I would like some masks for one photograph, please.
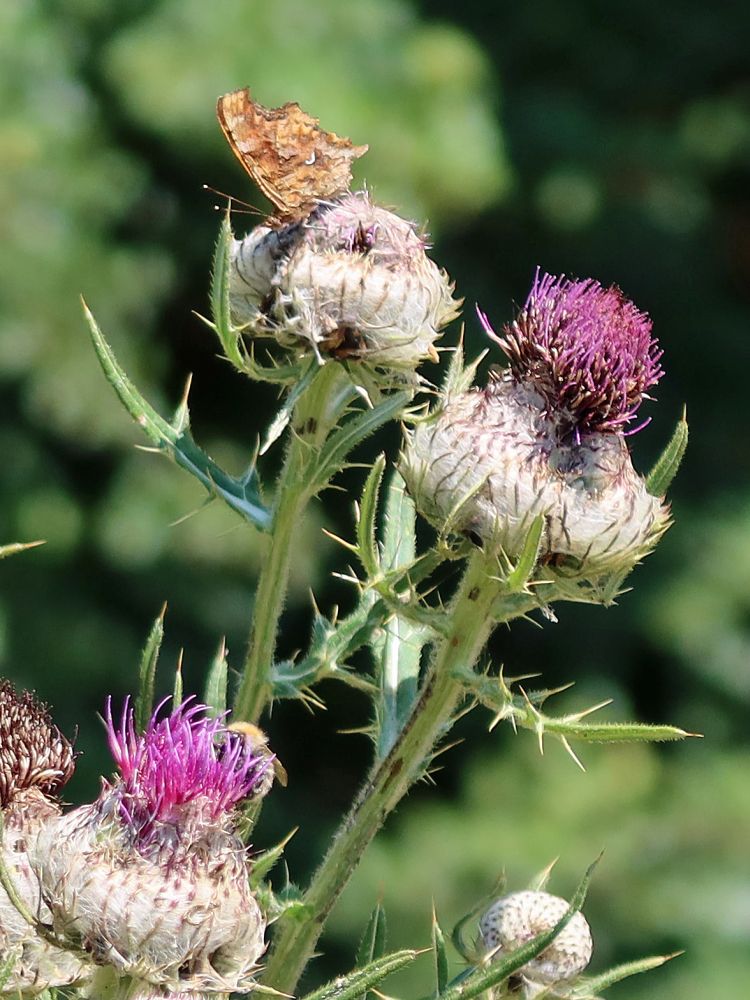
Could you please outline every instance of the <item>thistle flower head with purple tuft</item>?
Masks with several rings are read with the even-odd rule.
[[[482,311],[479,316],[486,332],[498,343],[509,358],[511,372],[516,382],[531,382],[560,416],[568,415],[571,425],[578,431],[623,431],[633,420],[648,391],[664,375],[660,363],[662,352],[652,333],[652,321],[614,286],[605,288],[593,279],[573,280],[544,273],[537,269],[531,290],[517,317],[503,328],[503,336],[497,336]]]
[[[119,722],[114,722],[110,700],[104,713],[109,744],[120,774],[112,783],[105,781],[98,801],[71,811],[48,825],[38,840],[34,859],[43,889],[49,895],[54,930],[71,943],[85,941],[95,964],[112,966],[117,973],[174,990],[231,992],[251,989],[257,962],[264,949],[265,919],[249,887],[247,850],[236,832],[236,807],[242,800],[266,793],[273,756],[262,753],[241,734],[227,731],[224,716],[212,717],[207,707],[189,698],[162,717],[160,704],[142,734],[136,731],[134,711],[127,700]]]
[[[464,383],[452,381],[431,413],[410,431],[399,466],[417,507],[441,532],[462,533],[513,560],[520,554],[534,520],[543,521],[538,555],[552,576],[584,582],[594,599],[610,603],[628,571],[652,549],[669,523],[668,508],[661,497],[652,496],[633,466],[625,438],[639,427],[628,429],[649,389],[661,378],[661,350],[651,334],[651,321],[616,288],[604,288],[595,280],[574,281],[537,272],[530,293],[516,318],[496,337],[487,317],[478,313],[483,326],[509,357],[510,365],[483,388],[464,389]]]
[[[187,815],[215,823],[244,799],[252,797],[264,789],[273,758],[260,755],[242,735],[228,731],[225,726],[226,714],[211,718],[207,707],[189,698],[160,720],[159,713],[167,699],[159,704],[143,734],[136,734],[133,709],[127,700],[119,724],[113,721],[110,698],[107,703],[106,722],[109,746],[121,776],[118,787],[120,818],[136,832],[139,842],[145,842],[154,837],[159,824],[179,824]]]

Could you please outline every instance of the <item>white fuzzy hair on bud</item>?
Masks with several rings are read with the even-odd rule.
[[[543,516],[543,531],[540,552],[541,559],[570,577],[590,579],[604,573],[626,573],[652,549],[670,521],[665,503],[649,494],[644,481],[634,470],[623,434],[611,432],[583,432],[573,436],[535,388],[505,376],[495,379],[484,389],[474,389],[450,397],[430,416],[418,423],[408,436],[399,467],[419,511],[441,531],[468,533],[483,544],[502,551],[510,558],[518,557],[535,516]]]
[[[10,958],[14,960],[9,977],[2,986],[2,993],[30,996],[52,987],[66,986],[85,980],[90,966],[74,952],[58,948],[41,937],[21,914],[2,888],[0,888],[0,962]],[[38,877],[30,862],[29,851],[43,825],[59,814],[59,807],[48,800],[38,788],[28,788],[17,794],[12,805],[3,811],[4,831],[0,847],[5,867],[21,900],[29,913],[47,925],[51,924],[51,912],[42,899]]]
[[[413,224],[372,203],[367,191],[349,193],[334,202],[321,204],[306,220],[279,227],[259,226],[241,241],[233,241],[230,275],[230,298],[233,320],[252,336],[273,338],[288,349],[312,350],[320,356],[367,361],[375,365],[413,369],[425,358],[437,359],[434,343],[442,328],[458,315],[460,304],[453,297],[453,287],[446,274],[427,256],[424,239],[417,233]]]
[[[568,903],[562,898],[540,891],[520,891],[508,895],[496,901],[481,918],[479,926],[483,950],[495,957],[510,953],[556,925],[568,910]],[[528,987],[525,995],[532,996],[539,992],[535,987],[540,985],[546,987],[569,981],[579,975],[589,963],[593,947],[589,925],[581,913],[577,911],[548,947],[519,971]]]
[[[111,965],[121,973],[172,990],[227,992],[248,990],[253,983],[252,975],[264,950],[265,920],[249,887],[245,847],[237,836],[220,825],[202,830],[199,838],[192,838],[189,855],[177,853],[167,831],[146,857],[133,848],[127,829],[111,818],[117,796],[104,796],[96,803],[81,807],[47,825],[38,840],[33,858],[56,932],[88,952],[95,963]]]

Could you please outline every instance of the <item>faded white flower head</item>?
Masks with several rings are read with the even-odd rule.
[[[560,921],[568,909],[568,904],[564,899],[542,891],[519,891],[505,896],[495,902],[483,915],[479,924],[482,952],[498,957],[511,953],[540,934],[550,930]],[[581,913],[577,911],[545,951],[519,969],[519,973],[530,987],[526,992],[530,995],[535,995],[534,985],[552,986],[570,981],[580,974],[589,963],[593,946],[589,925]]]
[[[265,919],[249,888],[247,852],[234,831],[234,806],[262,790],[271,761],[256,753],[244,736],[226,731],[223,718],[210,718],[205,707],[187,700],[162,719],[156,712],[143,735],[135,732],[133,713],[127,706],[118,725],[107,710],[109,743],[120,774],[111,785],[106,782],[98,800],[50,823],[38,840],[34,860],[56,931],[88,952],[93,961],[143,981],[175,991],[187,992],[248,990],[253,985],[253,973],[264,948]]]
[[[241,241],[233,240],[230,276],[230,297],[233,320],[252,336],[271,338],[290,350],[315,353],[322,358],[362,360],[378,366],[412,370],[426,358],[436,359],[434,343],[443,327],[458,315],[460,304],[453,297],[453,287],[446,274],[427,256],[427,245],[412,223],[373,203],[367,191],[348,193],[333,201],[321,203],[306,219],[277,227],[259,226]]]
[[[652,549],[670,521],[664,500],[650,495],[642,478],[634,471],[627,444],[626,430],[648,390],[661,376],[660,351],[651,336],[651,322],[615,289],[604,289],[594,281],[574,282],[538,273],[530,294],[516,320],[497,338],[481,313],[482,323],[510,358],[510,365],[484,388],[450,394],[408,434],[400,468],[419,511],[441,530],[466,533],[483,545],[503,551],[510,559],[518,556],[535,517],[544,519],[540,557],[559,576],[591,580],[603,574],[625,574]]]

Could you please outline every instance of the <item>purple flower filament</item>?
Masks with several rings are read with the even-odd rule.
[[[479,313],[484,328],[500,345],[509,358],[511,373],[518,382],[531,382],[545,398],[551,410],[568,420],[576,433],[588,431],[622,431],[634,418],[649,388],[657,383],[664,373],[660,365],[662,352],[652,334],[652,322],[615,285],[605,289],[593,279],[574,281],[544,273],[537,270],[533,285],[524,305],[513,322],[505,326],[501,337],[496,336],[484,315]]]
[[[120,809],[121,818],[136,831],[139,838],[148,838],[159,824],[179,824],[181,815],[190,803],[199,803],[200,814],[210,821],[216,821],[242,800],[251,796],[259,789],[271,761],[268,756],[260,756],[243,734],[226,731],[224,715],[212,718],[207,715],[207,707],[188,698],[163,719],[156,718],[165,702],[159,704],[143,734],[136,734],[133,711],[127,699],[119,725],[112,720],[111,699],[107,702],[106,723],[109,746],[122,779]]]

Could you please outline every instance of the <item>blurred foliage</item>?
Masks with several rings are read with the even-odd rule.
[[[478,299],[498,327],[525,294],[534,266],[616,283],[654,318],[667,370],[651,426],[632,440],[638,462],[648,468],[687,402],[692,444],[673,491],[676,525],[633,580],[634,589],[613,611],[565,606],[541,631],[524,624],[497,636],[492,651],[510,673],[541,669],[549,686],[576,678],[583,703],[615,694],[622,716],[675,723],[707,734],[688,748],[588,748],[584,776],[554,747],[539,761],[530,738],[484,737],[480,718],[461,724],[471,743],[442,757],[437,789],[415,790],[344,898],[313,975],[322,980],[350,963],[361,928],[380,890],[390,911],[392,947],[428,942],[431,895],[447,928],[505,867],[513,888],[559,853],[552,891],[568,892],[601,846],[608,848],[588,905],[600,964],[684,946],[689,954],[656,973],[617,986],[612,997],[740,995],[748,982],[746,832],[749,824],[747,722],[750,694],[750,453],[744,404],[750,352],[750,84],[746,70],[750,11],[733,4],[529,0],[527,4],[390,0],[213,0],[63,0],[0,4],[0,455],[0,531],[3,542],[46,538],[48,544],[0,563],[0,669],[54,704],[56,716],[85,752],[69,795],[95,795],[104,742],[95,718],[107,693],[130,690],[144,635],[164,599],[170,603],[163,663],[170,668],[185,645],[185,689],[196,687],[223,634],[234,664],[241,658],[261,540],[218,506],[199,511],[204,495],[179,470],[129,447],[141,441],[96,368],[77,299],[85,293],[127,370],[164,413],[179,399],[188,372],[196,372],[190,401],[196,437],[231,470],[243,468],[276,401],[267,387],[249,386],[214,357],[215,345],[190,310],[204,311],[210,258],[218,221],[203,182],[254,200],[257,196],[225,146],[212,111],[217,94],[247,84],[267,104],[296,99],[328,128],[371,146],[358,168],[379,198],[428,223],[439,239],[434,251],[470,304]],[[272,743],[291,775],[290,788],[272,795],[258,837],[266,843],[303,823],[287,854],[294,878],[304,878],[357,785],[367,756],[366,740],[335,733],[364,722],[360,700],[331,687],[325,716],[282,705],[268,725]],[[285,655],[305,645],[311,586],[323,611],[350,596],[329,574],[340,554],[319,528],[351,532],[351,498],[330,491],[303,527],[283,638]],[[469,351],[484,347],[470,308],[466,320]],[[362,475],[354,471],[344,484],[358,490]]]
[[[228,0],[217,9],[201,0],[170,0],[152,6],[152,12],[115,36],[105,52],[106,74],[128,112],[138,121],[179,146],[189,141],[192,150],[207,156],[216,151],[216,126],[206,109],[206,94],[222,94],[250,77],[255,98],[272,107],[296,97],[330,129],[371,145],[365,169],[377,199],[437,224],[487,207],[508,185],[508,173],[488,92],[489,64],[476,42],[453,26],[420,23],[410,5],[399,0],[316,0],[278,0],[264,5]],[[242,44],[227,45],[229,39],[242,39]]]

